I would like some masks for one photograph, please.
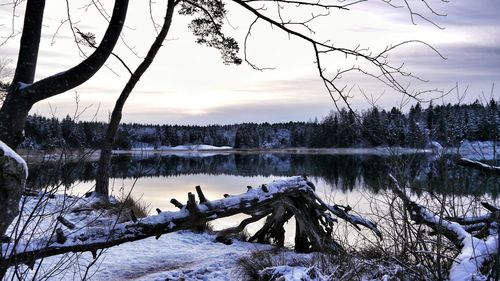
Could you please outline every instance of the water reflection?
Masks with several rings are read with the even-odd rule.
[[[388,187],[388,173],[404,175],[417,193],[423,190],[460,195],[478,195],[487,194],[495,198],[499,195],[500,177],[489,176],[469,168],[454,165],[452,155],[435,161],[428,155],[424,154],[401,155],[397,156],[301,154],[279,153],[236,153],[211,155],[197,154],[187,154],[165,155],[156,154],[140,155],[118,155],[113,157],[111,175],[115,180],[141,178],[141,182],[146,182],[148,178],[163,178],[180,177],[176,189],[187,184],[188,176],[199,175],[207,175],[214,179],[223,176],[236,176],[238,182],[233,183],[226,177],[227,185],[245,186],[252,184],[250,177],[258,177],[260,184],[275,178],[304,174],[322,181],[332,190],[347,192],[358,190],[375,193]],[[63,164],[49,162],[30,165],[29,187],[43,188],[61,185],[68,188],[83,183],[90,189],[90,183],[95,180],[97,162],[82,161]],[[159,180],[152,180],[148,185],[152,188]],[[190,188],[203,182],[189,182]],[[163,190],[168,187],[158,186]]]

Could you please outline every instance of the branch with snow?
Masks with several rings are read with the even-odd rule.
[[[462,166],[469,167],[488,173],[496,175],[500,175],[500,167],[492,165],[486,164],[482,162],[477,161],[466,158],[461,158],[457,160],[457,164]]]
[[[200,187],[195,188],[200,202],[196,202],[194,193],[188,193],[188,200],[185,205],[174,199],[170,201],[181,210],[174,212],[163,212],[158,209],[158,214],[141,219],[137,219],[133,217],[133,221],[119,223],[112,227],[108,224],[92,225],[84,227],[71,228],[66,225],[74,225],[68,219],[58,218],[67,227],[64,231],[59,227],[54,236],[47,238],[35,238],[26,243],[20,243],[13,248],[7,244],[2,244],[2,250],[0,264],[4,269],[17,264],[33,264],[34,260],[70,252],[92,252],[124,243],[144,239],[150,237],[159,237],[163,234],[185,229],[193,229],[209,221],[242,213],[250,215],[249,219],[243,220],[238,229],[243,229],[247,224],[267,216],[266,224],[254,236],[254,241],[263,242],[274,242],[282,246],[284,230],[283,226],[291,217],[295,216],[297,222],[296,241],[296,249],[303,251],[317,251],[339,245],[333,241],[331,228],[337,217],[345,220],[356,226],[361,225],[367,227],[379,235],[376,224],[366,219],[348,213],[351,208],[336,206],[330,206],[324,203],[314,192],[314,186],[303,177],[295,177],[284,180],[275,181],[257,188],[249,187],[246,193],[232,196],[226,194],[223,199],[209,201],[204,195]],[[232,228],[227,232],[230,233],[236,229]]]
[[[481,203],[489,212],[488,214],[476,217],[450,218],[442,218],[420,205],[410,199],[394,177],[389,175],[394,184],[393,190],[403,201],[406,209],[409,213],[412,220],[419,224],[425,224],[437,232],[442,234],[447,238],[460,250],[460,254],[455,258],[449,273],[449,277],[451,281],[462,280],[487,280],[489,275],[493,277],[495,265],[491,269],[491,264],[498,252],[500,208],[491,205],[485,202]]]

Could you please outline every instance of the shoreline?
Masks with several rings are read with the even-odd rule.
[[[113,155],[156,155],[199,156],[228,155],[233,154],[260,154],[264,153],[285,154],[304,154],[327,155],[378,155],[385,156],[409,154],[433,153],[430,149],[396,147],[344,148],[314,148],[295,147],[291,148],[265,148],[243,149],[200,149],[196,150],[184,149],[173,150],[159,149],[151,149],[113,150]],[[29,163],[34,163],[64,161],[94,161],[99,159],[100,154],[100,150],[88,149],[59,149],[47,150],[25,149],[19,149],[18,154]]]
[[[152,149],[154,150],[147,149],[143,150],[139,149],[131,150],[114,150],[112,154],[166,154],[164,155],[173,154],[248,154],[271,153],[296,154],[322,154],[341,155],[364,154],[380,154],[382,153],[387,155],[398,154],[429,153],[433,152],[429,149],[397,147],[362,147],[340,148],[316,148],[294,147],[289,148],[262,148],[240,149],[204,149],[192,150],[186,149],[172,150]]]

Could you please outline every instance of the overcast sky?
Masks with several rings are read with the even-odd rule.
[[[309,44],[285,34],[263,22],[257,23],[249,40],[247,53],[252,62],[261,67],[272,67],[276,69],[260,72],[246,65],[230,66],[223,65],[218,51],[195,43],[195,39],[187,28],[190,18],[176,14],[168,38],[155,61],[135,89],[125,107],[123,120],[129,122],[183,124],[226,124],[242,122],[285,122],[320,118],[335,108],[318,75],[313,52]],[[390,57],[397,62],[404,61],[407,70],[430,82],[411,84],[416,90],[437,89],[448,91],[458,83],[460,92],[468,88],[467,101],[491,96],[492,84],[500,84],[500,0],[468,1],[464,0],[433,4],[437,11],[447,17],[429,16],[443,30],[417,18],[414,26],[407,10],[391,8],[379,0],[373,1],[352,6],[350,11],[331,10],[329,17],[321,18],[312,26],[316,31],[315,38],[328,39],[339,47],[354,48],[359,45],[376,51],[405,40],[423,40],[438,49],[447,59],[442,59],[423,45],[413,45],[402,48]],[[109,58],[108,65],[86,83],[73,90],[35,105],[31,113],[62,117],[68,114],[73,116],[76,109],[75,94],[79,96],[78,111],[87,108],[79,118],[87,120],[95,116],[102,121],[106,120],[115,100],[128,78],[128,74],[114,58]],[[60,24],[66,17],[66,0],[49,0],[46,7],[37,74],[38,79],[63,71],[81,61],[68,24]],[[150,19],[148,6],[140,1],[131,1],[124,31],[124,39],[115,50],[134,69],[145,54],[155,35]],[[358,110],[370,105],[358,89],[377,100],[377,105],[384,108],[401,105],[402,97],[365,77],[348,76],[338,85],[354,86],[350,103]],[[82,31],[94,32],[99,40],[105,30],[106,22],[93,7],[83,7],[88,1],[70,1],[73,22]],[[225,27],[226,34],[235,37],[242,47],[246,31],[253,18],[249,13],[232,3],[228,3],[228,23]],[[0,9],[0,34],[3,38],[12,32],[12,6],[2,5]],[[11,58],[14,66],[20,37],[16,36],[0,47],[0,58]],[[349,64],[341,57],[325,58],[324,66],[330,71]],[[157,0],[153,15],[161,22],[165,7],[163,1]],[[20,31],[24,9],[21,5],[16,12],[14,32]],[[303,19],[311,13],[291,9],[284,16]],[[444,102],[456,100],[458,95],[454,92],[447,96]],[[494,99],[500,98],[500,88],[492,92]],[[113,1],[104,1],[109,12]],[[272,13],[274,5],[270,5],[267,13]]]

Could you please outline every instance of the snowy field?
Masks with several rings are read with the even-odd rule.
[[[239,274],[235,269],[235,265],[238,259],[249,254],[253,251],[270,249],[272,246],[234,240],[232,245],[226,245],[215,241],[215,235],[204,233],[195,233],[188,231],[181,231],[162,235],[158,240],[151,238],[127,243],[105,250],[94,266],[90,268],[87,276],[94,280],[240,280]],[[85,209],[95,203],[95,199],[87,198],[65,197],[58,194],[55,198],[39,197],[28,197],[20,203],[23,208],[20,223],[27,225],[26,235],[20,241],[17,249],[22,250],[41,238],[47,238],[55,227],[55,217],[62,209],[66,213],[63,217],[76,224],[76,232],[100,225],[107,227],[115,224],[116,215],[108,215],[99,210],[85,211],[74,211]],[[45,275],[53,276],[48,280],[80,280],[84,277],[87,265],[93,261],[92,255],[88,253],[82,253],[70,258],[59,256],[46,258],[41,265],[36,279],[40,278]],[[5,255],[13,249],[4,246],[2,250]],[[35,271],[30,271],[25,268],[28,275],[32,275]],[[45,205],[40,210],[35,209],[40,205]],[[65,268],[62,272],[56,268]],[[29,219],[33,216],[38,219]],[[10,232],[14,231],[11,225]],[[7,276],[12,275],[12,271]]]
[[[124,244],[107,250],[103,259],[92,279],[97,280],[225,280],[241,280],[240,274],[236,269],[236,263],[238,259],[249,254],[253,251],[272,248],[271,246],[253,243],[249,243],[236,241],[231,245],[214,242],[215,236],[204,233],[198,234],[187,231],[165,234],[158,240],[152,238]],[[74,280],[69,275],[65,280]]]

